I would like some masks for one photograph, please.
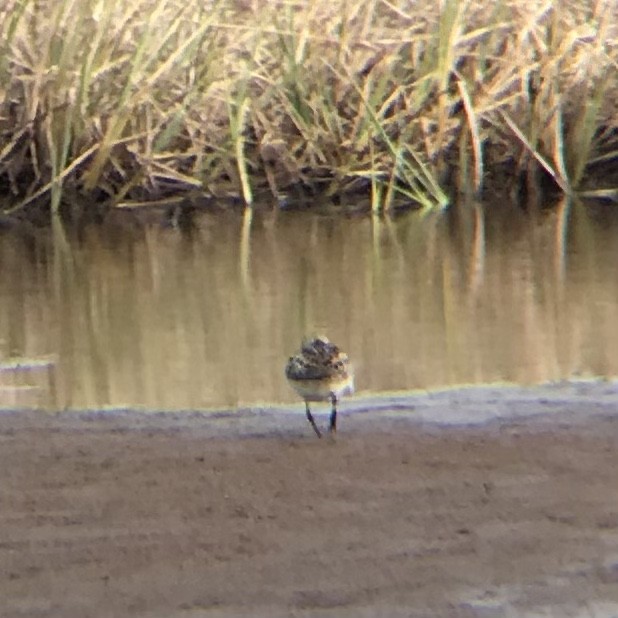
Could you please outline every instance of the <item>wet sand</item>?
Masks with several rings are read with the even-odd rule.
[[[280,430],[255,430],[229,435],[212,429],[218,421],[195,414],[183,419],[135,413],[86,415],[0,414],[0,616],[57,617],[335,616],[490,617],[499,616],[618,616],[618,411],[607,405],[601,415],[592,398],[584,398],[561,416],[502,419],[463,426],[439,425],[397,417],[343,416],[337,440],[318,440],[300,414],[282,417]]]

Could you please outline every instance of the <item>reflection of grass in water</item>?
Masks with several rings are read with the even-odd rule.
[[[29,262],[27,249],[12,236],[2,246],[0,288],[0,354],[25,357],[55,354],[53,372],[43,368],[28,372],[28,383],[40,388],[27,397],[51,395],[49,407],[95,408],[105,404],[169,409],[251,405],[271,401],[296,401],[284,380],[283,364],[305,334],[318,331],[343,344],[354,362],[359,391],[430,387],[501,380],[532,382],[566,378],[577,372],[614,375],[618,372],[616,303],[618,284],[611,258],[618,248],[617,219],[566,200],[555,208],[536,213],[499,211],[485,218],[479,207],[453,208],[441,213],[407,213],[398,217],[327,217],[246,209],[245,218],[219,213],[205,215],[190,236],[167,228],[90,228],[78,237],[57,232],[41,264]]]
[[[427,207],[446,204],[445,189],[480,190],[487,171],[505,169],[507,181],[518,176],[532,187],[547,175],[567,194],[581,187],[587,165],[608,166],[616,155],[616,80],[618,16],[611,3],[531,3],[520,0],[451,0],[441,3],[412,3],[404,8],[377,0],[361,3],[320,0],[298,4],[249,0],[210,1],[145,0],[9,1],[0,18],[0,90],[4,92],[0,121],[4,147],[0,153],[2,180],[22,201],[11,208],[24,207],[43,194],[51,193],[53,209],[80,187],[99,199],[122,205],[186,192],[240,197],[249,204],[255,196],[283,193],[298,185],[330,196],[371,190],[374,211],[411,199]]]

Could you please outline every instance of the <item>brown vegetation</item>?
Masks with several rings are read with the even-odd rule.
[[[508,185],[535,188],[543,178],[567,194],[587,192],[615,198],[610,171],[617,158],[618,18],[613,1],[537,0],[410,2],[323,0],[308,2],[244,0],[113,0],[7,0],[0,12],[0,177],[1,209],[6,213],[22,211],[42,200],[56,211],[64,200],[86,196],[90,202],[118,206],[183,197],[238,198],[248,204],[257,200],[308,195],[326,198],[365,193],[374,211],[387,208],[401,199],[430,207],[445,206],[455,191],[478,192],[484,188]]]

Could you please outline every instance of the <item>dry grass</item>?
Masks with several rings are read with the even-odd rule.
[[[5,213],[24,209],[44,199],[56,211],[64,200],[84,194],[93,202],[119,206],[178,196],[236,197],[246,201],[300,194],[326,197],[365,194],[376,211],[405,199],[429,207],[444,207],[456,191],[478,192],[493,185],[524,182],[530,189],[547,177],[566,194],[595,192],[616,198],[615,187],[602,184],[618,155],[618,15],[614,0],[445,0],[439,2],[322,0],[307,1],[216,0],[5,0],[0,16],[0,192],[7,196],[0,204]]]

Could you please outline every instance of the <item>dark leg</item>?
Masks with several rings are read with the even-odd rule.
[[[308,421],[309,421],[318,437],[319,438],[323,437],[315,422],[310,410],[309,403],[305,401],[306,407],[306,414]]]
[[[337,399],[335,395],[331,395],[332,409],[330,419],[330,427],[329,429],[331,433],[336,433],[337,415],[337,411],[336,407],[337,403]]]

